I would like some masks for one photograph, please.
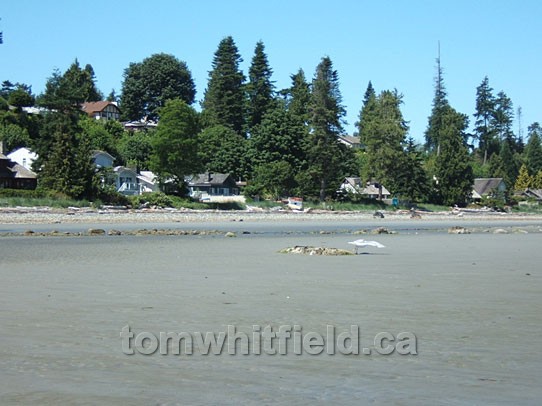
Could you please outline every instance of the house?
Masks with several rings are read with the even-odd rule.
[[[89,116],[97,119],[110,120],[120,120],[120,110],[116,104],[116,103],[108,101],[100,101],[96,102],[87,102],[82,105],[82,110]]]
[[[37,154],[28,149],[23,147],[16,150],[7,155],[7,158],[16,163],[29,170],[33,169],[32,168],[32,163],[38,158]]]
[[[125,130],[134,132],[139,131],[145,131],[150,129],[154,129],[157,127],[157,123],[152,121],[140,120],[142,121],[135,121],[125,122],[124,121],[123,126]]]
[[[382,185],[377,182],[372,181],[365,184],[364,185],[359,177],[346,177],[342,183],[339,188],[339,193],[356,194],[365,196],[372,199],[389,199],[391,195],[389,191]]]
[[[4,188],[11,189],[35,189],[37,185],[37,177],[35,173],[21,165],[11,160],[2,153],[2,144],[0,141],[0,189]]]
[[[503,195],[506,191],[506,185],[503,178],[475,178],[474,181],[472,196],[473,200],[478,201],[482,200],[482,198],[494,198],[503,197]]]
[[[338,136],[338,141],[343,144],[350,148],[356,149],[360,149],[362,145],[361,144],[360,138],[355,136]]]
[[[99,150],[96,150],[92,152],[92,159],[94,163],[98,169],[105,168],[111,168],[113,167],[113,163],[115,160],[115,158],[107,152]]]
[[[516,191],[515,195],[519,197],[530,199],[531,199],[537,202],[542,202],[542,189],[539,189],[527,188],[525,189],[520,191]]]
[[[113,168],[114,178],[115,187],[119,193],[126,195],[140,195],[140,190],[139,185],[138,176],[137,172],[132,169],[122,166],[118,166]]]
[[[244,196],[239,196],[239,189],[234,178],[230,174],[212,173],[205,173],[185,178],[188,186],[190,197],[205,202],[215,202],[244,200]]]
[[[137,176],[139,183],[140,194],[144,193],[155,192],[159,192],[159,185],[158,180],[154,173],[150,171],[141,171]]]

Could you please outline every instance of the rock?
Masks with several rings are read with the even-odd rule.
[[[91,228],[86,232],[90,235],[104,235],[106,234],[105,230],[101,229],[95,229]]]
[[[225,235],[225,237],[235,237],[237,236],[236,233],[232,232],[227,232]]]
[[[470,234],[470,231],[463,227],[459,226],[456,226],[449,228],[448,231],[449,234]]]
[[[32,230],[26,230],[24,233],[25,236],[31,236],[35,234],[36,233]]]
[[[107,234],[111,236],[118,236],[122,235],[122,232],[118,230],[112,229],[110,230],[109,230]]]
[[[495,229],[493,232],[493,234],[508,234],[508,231],[504,229],[500,228],[499,229]]]
[[[379,227],[373,230],[372,230],[371,234],[391,234],[396,234],[396,232],[395,231],[391,231],[386,228],[382,227]]]
[[[373,218],[384,218],[384,214],[383,213],[379,211],[375,211],[373,214]]]

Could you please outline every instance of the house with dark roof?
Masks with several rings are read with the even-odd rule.
[[[240,190],[235,180],[230,174],[214,173],[207,172],[207,173],[200,174],[188,177],[185,180],[188,186],[190,197],[205,202],[223,201],[232,200],[244,200],[240,195]]]
[[[473,200],[478,201],[487,198],[499,198],[504,197],[504,193],[506,192],[506,185],[503,178],[475,178],[474,181],[472,196]]]
[[[98,119],[109,120],[113,120],[120,121],[120,110],[116,104],[112,102],[108,101],[99,101],[97,102],[87,102],[82,105],[81,108],[88,116]]]
[[[0,189],[4,188],[11,189],[35,189],[37,185],[37,177],[35,173],[21,165],[11,160],[6,156],[2,152],[0,149]]]

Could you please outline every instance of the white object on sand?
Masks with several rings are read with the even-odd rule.
[[[360,239],[353,241],[347,243],[354,245],[356,247],[355,250],[356,254],[358,254],[358,250],[359,248],[370,247],[368,246],[379,248],[384,248],[386,247],[382,244],[376,241],[368,241],[363,239]]]

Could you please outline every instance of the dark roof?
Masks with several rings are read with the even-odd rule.
[[[230,174],[214,173],[206,173],[202,174],[198,174],[188,179],[189,186],[205,186],[224,185],[225,183],[232,182],[235,184]]]
[[[490,194],[492,190],[496,190],[500,187],[498,186],[503,182],[503,178],[476,178],[474,181],[474,188],[473,186],[475,192],[482,196]]]

